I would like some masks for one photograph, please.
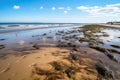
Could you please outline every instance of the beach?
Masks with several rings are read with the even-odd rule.
[[[0,38],[0,80],[53,80],[119,80],[120,78],[120,49],[120,29],[118,24],[117,28],[113,28],[117,26],[112,25],[100,24],[70,24],[68,25],[64,24],[61,26],[54,26],[54,24],[51,25],[53,26],[41,27],[34,28],[32,27],[27,29],[25,28],[16,29],[8,30],[10,29],[5,30],[1,29]]]
[[[120,28],[120,25],[116,24],[118,25],[112,24],[113,25],[109,24],[98,24],[100,25],[108,27],[110,27],[114,28],[112,27],[116,28]]]

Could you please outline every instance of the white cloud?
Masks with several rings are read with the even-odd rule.
[[[64,11],[65,14],[69,13],[67,12],[69,11]]]
[[[53,11],[57,9],[54,7],[51,8]]]
[[[80,6],[76,8],[79,10],[83,10],[83,11],[88,9],[88,7],[84,6]]]
[[[40,9],[43,9],[45,7],[41,6]]]
[[[68,11],[72,10],[71,7],[58,7],[59,10],[64,10]]]
[[[110,5],[105,5],[111,7],[115,7],[120,6],[120,4],[114,4]]]
[[[14,4],[13,9],[17,10],[21,8],[19,7],[21,6],[15,5]]]
[[[77,7],[77,9],[82,11],[85,12],[89,13],[90,15],[99,16],[105,16],[109,17],[110,16],[116,16],[120,15],[120,4],[112,4],[112,5],[98,6],[81,6]]]
[[[64,7],[59,7],[58,9],[60,10],[64,10]]]
[[[66,10],[68,10],[68,11],[73,9],[70,8],[72,7],[67,7]]]

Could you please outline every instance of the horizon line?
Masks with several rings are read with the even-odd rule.
[[[69,23],[73,24],[71,23],[75,24],[74,23],[78,24],[76,23],[80,24],[91,23],[93,22],[79,22],[81,23],[75,22],[0,22],[0,24],[3,23],[39,23],[37,24],[42,23],[67,23],[65,24]],[[99,22],[100,23],[108,23],[106,22]],[[95,23],[99,23],[97,22],[95,22]]]

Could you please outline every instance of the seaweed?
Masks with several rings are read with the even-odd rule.
[[[102,63],[98,63],[94,66],[96,66],[96,69],[98,73],[98,80],[102,80],[102,78],[106,78],[108,80],[110,79],[115,80],[115,76],[113,71],[107,66]]]
[[[5,48],[5,45],[0,45],[0,49],[1,49]]]
[[[111,45],[111,46],[116,48],[120,48],[120,46],[118,45]]]

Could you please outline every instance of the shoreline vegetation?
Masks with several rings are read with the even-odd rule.
[[[47,33],[45,32],[41,34],[43,35],[30,35],[35,39],[39,39],[36,43],[30,42],[29,47],[30,48],[25,48],[24,42],[21,42],[22,46],[22,50],[21,48],[15,49],[12,51],[7,51],[10,53],[6,54],[0,55],[0,79],[3,80],[54,80],[119,80],[120,78],[120,50],[120,46],[119,44],[115,44],[113,43],[115,39],[119,40],[120,36],[114,36],[117,38],[111,39],[111,34],[107,33],[109,30],[114,31],[114,30],[119,32],[120,31],[120,27],[118,25],[98,24],[88,24],[90,25],[85,25],[81,27],[75,27],[71,29],[65,30],[59,30],[50,36],[49,34],[53,32],[51,31]],[[6,48],[5,46],[7,45],[4,44],[0,44],[0,50],[2,50]],[[8,39],[1,38],[0,41],[4,42]],[[46,41],[48,42],[44,45],[44,41],[40,41],[41,39]],[[54,39],[55,39],[56,42],[54,42]],[[54,43],[50,43],[53,41]],[[48,45],[49,46],[44,46],[46,45]],[[55,37],[52,36],[54,35]],[[108,40],[103,40],[106,39]]]

